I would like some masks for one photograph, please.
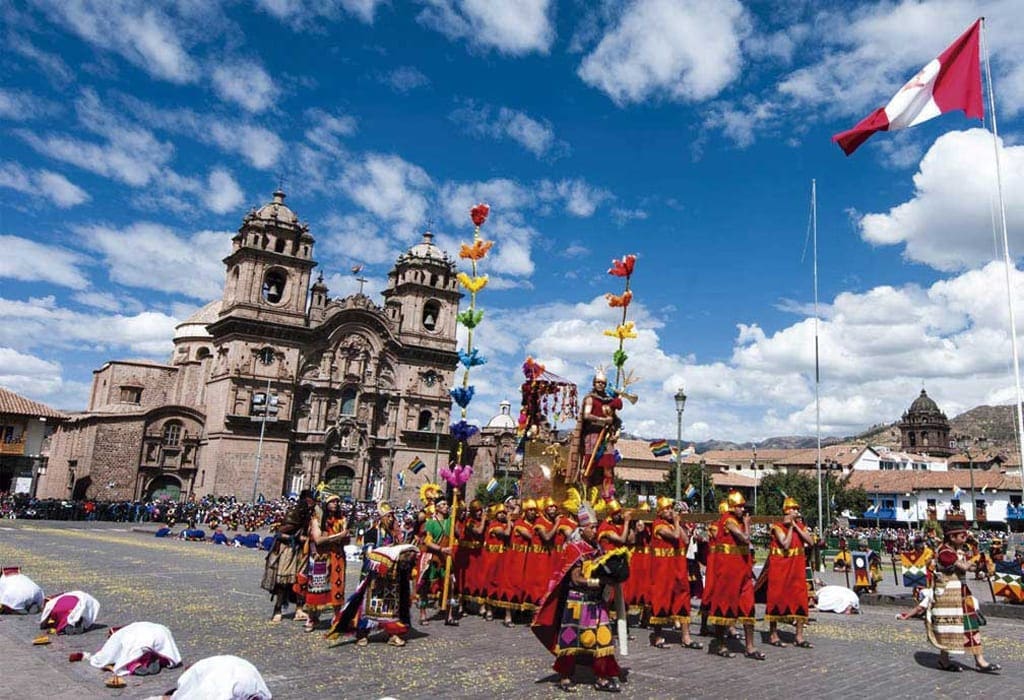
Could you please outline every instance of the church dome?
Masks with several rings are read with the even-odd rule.
[[[941,412],[934,400],[929,397],[924,389],[922,389],[919,397],[914,400],[909,409],[908,414],[939,414]]]
[[[174,341],[188,338],[211,338],[206,326],[218,319],[222,304],[222,300],[216,300],[207,304],[175,327]]]
[[[433,242],[434,234],[428,231],[423,234],[423,240],[410,248],[404,257],[425,260],[432,260],[446,264],[450,262],[448,255]]]
[[[273,193],[273,200],[259,208],[254,215],[255,218],[264,221],[279,224],[298,225],[298,217],[284,202],[286,195],[282,190],[279,189]]]
[[[500,404],[500,413],[492,418],[487,424],[486,428],[511,429],[516,429],[517,425],[516,421],[511,417],[510,412],[511,405],[509,401],[503,400]]]

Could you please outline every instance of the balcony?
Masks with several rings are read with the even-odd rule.
[[[25,454],[25,440],[23,436],[20,439],[16,440],[0,442],[0,455],[6,455],[21,456]]]
[[[896,520],[896,509],[882,507],[877,509],[877,511],[870,508],[863,513],[861,517],[867,520]]]
[[[1018,520],[1024,520],[1024,505],[1012,505],[1012,504],[1008,506],[1007,513],[1007,519]]]

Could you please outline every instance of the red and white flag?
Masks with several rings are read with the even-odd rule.
[[[981,119],[984,115],[979,56],[979,43],[981,19],[979,19],[937,58],[929,63],[900,89],[885,107],[877,109],[851,129],[834,135],[831,140],[837,143],[848,156],[876,132],[897,130],[917,125],[947,112],[962,110],[968,117]]]

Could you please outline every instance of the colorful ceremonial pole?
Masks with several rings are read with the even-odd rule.
[[[618,296],[610,293],[605,295],[610,308],[622,308],[622,317],[620,323],[615,329],[605,330],[604,334],[619,340],[618,348],[613,355],[613,363],[616,368],[615,392],[620,393],[623,388],[623,368],[628,357],[624,350],[624,340],[629,339],[634,339],[638,337],[632,321],[627,321],[628,308],[632,300],[633,294],[631,290],[631,278],[635,268],[636,260],[636,254],[624,255],[621,261],[616,259],[612,261],[612,267],[608,270],[608,274],[626,279],[624,293]]]
[[[480,229],[489,215],[489,205],[479,203],[469,211],[474,225],[473,244],[461,244],[459,257],[471,262],[471,276],[462,271],[456,276],[459,282],[470,294],[469,308],[457,315],[457,321],[467,328],[466,350],[458,350],[459,359],[464,368],[461,386],[451,389],[450,394],[460,409],[460,420],[451,426],[452,435],[457,444],[454,464],[441,470],[440,474],[453,489],[453,497],[450,515],[448,542],[450,547],[456,546],[455,525],[459,504],[459,492],[473,474],[472,466],[460,464],[469,438],[478,430],[466,421],[469,405],[475,392],[474,386],[469,383],[471,367],[483,365],[486,361],[473,346],[474,331],[482,319],[484,311],[477,308],[477,295],[488,283],[488,275],[478,276],[478,262],[484,258],[493,246],[493,241],[485,240],[480,236]],[[446,556],[441,609],[448,610],[451,579],[452,555]]]

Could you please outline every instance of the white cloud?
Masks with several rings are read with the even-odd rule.
[[[501,53],[512,55],[522,55],[534,52],[545,54],[549,51],[555,37],[555,29],[553,23],[553,6],[550,0],[418,0],[425,6],[417,18],[419,22],[442,33],[452,39],[465,39],[473,46],[484,49],[494,49]]]
[[[17,121],[30,120],[55,113],[57,109],[55,105],[29,92],[4,88],[0,87],[0,118]]]
[[[223,99],[236,104],[253,113],[260,113],[273,107],[279,92],[270,76],[259,63],[253,60],[235,60],[218,63],[211,74],[215,92]]]
[[[224,22],[218,5],[201,2],[173,2],[150,0],[33,0],[52,18],[97,48],[116,53],[156,78],[179,84],[195,83],[200,73],[196,62],[188,52],[195,40],[210,34],[216,35]]]
[[[0,386],[23,395],[40,396],[44,397],[53,393],[60,388],[62,382],[60,377],[62,369],[59,363],[49,361],[30,355],[21,353],[9,347],[0,347]]]
[[[43,244],[32,240],[10,235],[0,235],[0,250],[4,251],[0,258],[0,277],[25,281],[42,281],[76,289],[85,289],[88,285],[88,279],[82,268],[87,262],[84,256],[61,247]]]
[[[619,226],[623,226],[633,221],[640,221],[648,219],[648,212],[639,208],[632,209],[616,207],[612,209],[611,213],[616,222]]]
[[[92,290],[77,292],[72,296],[73,300],[85,306],[109,312],[115,312],[129,309],[141,312],[142,308],[138,301],[123,294],[116,294],[112,292],[104,292]]]
[[[998,257],[993,241],[993,222],[998,220],[996,215],[994,155],[991,134],[983,129],[946,133],[939,137],[925,155],[914,178],[914,192],[912,198],[884,213],[865,214],[859,221],[862,238],[875,245],[904,245],[904,254],[908,259],[924,263],[940,270],[951,271],[973,266]],[[1024,146],[1002,147],[1003,184],[1007,208],[1011,254],[1021,254],[1024,239]]]
[[[679,101],[701,101],[715,96],[739,76],[742,63],[741,42],[748,30],[749,18],[738,0],[721,0],[712,4],[696,0],[638,0],[627,6],[615,24],[583,60],[577,74],[586,83],[603,91],[619,106],[661,98]]]
[[[59,173],[43,169],[37,170],[28,170],[16,163],[8,162],[0,162],[0,187],[6,187],[25,194],[44,197],[60,208],[69,208],[89,200],[88,194]]]
[[[79,352],[125,350],[151,357],[158,356],[165,360],[172,347],[173,329],[181,320],[160,312],[146,311],[131,315],[116,314],[112,315],[80,313],[59,306],[51,296],[23,301],[0,298],[0,346],[10,347],[20,352],[26,352],[36,348],[73,349]]]
[[[111,280],[122,285],[156,290],[204,301],[219,297],[223,292],[224,272],[222,260],[231,250],[231,232],[199,231],[187,237],[179,235],[169,228],[155,223],[139,222],[122,229],[101,225],[77,226],[76,230],[83,238],[83,244],[96,251],[102,256]]]
[[[559,203],[573,216],[584,218],[592,216],[599,205],[613,197],[610,192],[594,186],[581,179],[564,179],[556,182],[543,179],[539,184],[538,195],[541,200],[546,202]]]
[[[550,122],[533,118],[524,112],[504,107],[495,108],[487,105],[477,105],[471,100],[451,113],[450,119],[466,127],[472,135],[497,139],[510,139],[518,143],[538,158],[546,156],[557,157],[568,154],[568,143],[557,140]]]
[[[367,24],[373,24],[377,7],[387,4],[388,0],[256,0],[259,8],[297,30],[318,28],[323,20],[336,21],[344,12]]]
[[[395,155],[370,153],[361,160],[347,165],[341,179],[341,186],[354,202],[381,221],[393,224],[401,237],[411,240],[419,236],[417,229],[427,220],[429,190],[433,182],[423,169]]]
[[[306,112],[306,117],[311,123],[304,133],[305,138],[310,144],[327,153],[338,155],[343,153],[344,149],[341,143],[341,137],[348,137],[354,135],[357,130],[357,120],[350,115],[340,114],[332,114],[319,109],[311,109]]]
[[[337,260],[342,267],[358,264],[392,264],[402,250],[395,240],[381,231],[380,227],[373,217],[365,214],[354,214],[346,215],[332,214],[326,218],[318,228],[317,239],[322,251],[330,258]]]
[[[397,92],[404,94],[419,88],[429,86],[431,81],[424,73],[414,66],[401,66],[388,72],[382,76],[383,82],[388,85]]]
[[[36,63],[43,72],[55,83],[60,86],[64,86],[74,81],[74,73],[59,55],[42,50],[37,47],[25,36],[11,31],[6,38],[5,45],[18,54]]]
[[[216,213],[224,214],[236,209],[241,205],[244,199],[243,192],[231,174],[226,169],[216,168],[210,172],[207,181],[207,186],[204,192],[204,200],[208,209]]]

